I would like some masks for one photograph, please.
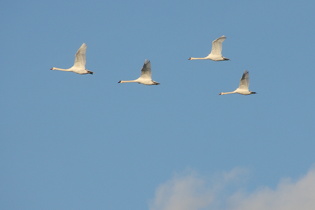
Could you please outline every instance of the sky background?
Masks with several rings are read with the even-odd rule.
[[[0,56],[2,70],[0,88],[1,92],[0,149],[0,209],[16,210],[68,209],[145,210],[210,210],[215,209],[250,210],[315,209],[315,131],[314,94],[315,2],[311,0],[291,1],[284,0],[250,1],[200,1],[161,0],[157,1],[76,1],[72,0],[38,1],[5,1],[1,5],[1,45]],[[71,72],[49,71],[51,67],[69,68],[73,65],[74,54],[83,42],[87,44],[87,69],[94,71],[94,75],[79,75]],[[223,35],[227,37],[223,45],[223,56],[232,59],[223,63],[206,60],[188,61],[188,57],[203,57],[209,54],[212,41]],[[161,84],[157,86],[147,86],[133,83],[118,84],[118,80],[130,80],[138,78],[145,58],[151,60],[153,79]],[[221,91],[234,91],[245,69],[250,73],[250,89],[259,94],[246,96],[236,94],[219,96]]]

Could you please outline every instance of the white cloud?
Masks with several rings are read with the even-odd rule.
[[[242,186],[244,183],[242,177],[247,174],[242,170],[237,169],[227,173],[223,173],[215,178],[208,179],[202,178],[194,172],[189,173],[181,176],[177,175],[169,181],[161,185],[157,188],[155,198],[151,203],[150,210],[199,210],[210,209],[249,210],[298,210],[296,209],[310,210],[315,209],[315,170],[310,170],[305,176],[294,182],[289,179],[282,179],[275,189],[267,187],[260,188],[254,192],[246,193],[242,192]]]
[[[246,195],[239,193],[232,195],[230,201],[230,209],[237,210],[253,210],[251,209],[260,210],[299,210],[297,209],[310,210],[315,209],[315,170],[311,170],[303,177],[299,181],[293,182],[288,179],[283,179],[278,186],[274,190],[266,187],[255,192]]]
[[[232,184],[235,180],[239,180],[240,174],[244,174],[244,170],[238,168],[226,173],[222,173],[215,175],[215,178],[208,180],[197,175],[197,173],[193,171],[190,171],[184,175],[176,175],[169,181],[161,185],[157,188],[155,198],[151,204],[150,210],[197,210],[208,209],[209,206],[217,206],[219,201],[215,198],[219,195],[223,198],[222,190],[228,183]]]
[[[156,196],[151,206],[150,210],[184,210],[201,209],[207,206],[212,202],[213,198],[212,193],[205,187],[206,183],[200,178],[193,174],[182,176],[176,176],[171,180],[165,183],[158,187],[156,191]]]

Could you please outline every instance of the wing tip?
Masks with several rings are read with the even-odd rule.
[[[86,43],[82,43],[81,47],[79,48],[87,48],[87,44]]]

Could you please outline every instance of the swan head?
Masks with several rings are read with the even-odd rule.
[[[258,94],[255,92],[250,92],[250,94]]]
[[[223,92],[220,92],[219,95],[223,95]]]
[[[93,74],[94,72],[87,70],[88,75],[89,74]]]
[[[50,70],[55,70],[55,67],[51,67],[53,68],[50,68]]]
[[[121,83],[121,79],[120,81],[117,82],[120,83]]]
[[[188,60],[192,60],[191,56],[189,59],[188,57]]]
[[[227,58],[223,57],[224,60],[229,60],[231,59]]]

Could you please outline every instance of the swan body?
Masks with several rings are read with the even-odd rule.
[[[161,84],[157,82],[152,80],[151,65],[150,61],[149,60],[145,60],[143,67],[141,71],[141,74],[139,78],[135,80],[121,80],[117,83],[137,83],[147,85],[157,85]]]
[[[205,57],[199,58],[191,57],[187,60],[207,60],[220,61],[229,60],[229,59],[222,56],[222,45],[223,41],[227,38],[225,36],[221,36],[212,42],[212,49],[209,55]]]
[[[55,67],[51,68],[51,70],[55,70],[66,71],[73,72],[79,74],[93,74],[93,72],[86,69],[85,70],[86,60],[86,53],[87,45],[84,43],[83,43],[76,53],[75,58],[74,65],[70,68],[68,69],[64,69]]]
[[[256,94],[256,92],[249,91],[249,72],[247,71],[245,71],[242,76],[241,80],[240,81],[239,87],[235,90],[230,92],[221,92],[219,95],[233,94],[236,93],[244,95],[247,95]]]

